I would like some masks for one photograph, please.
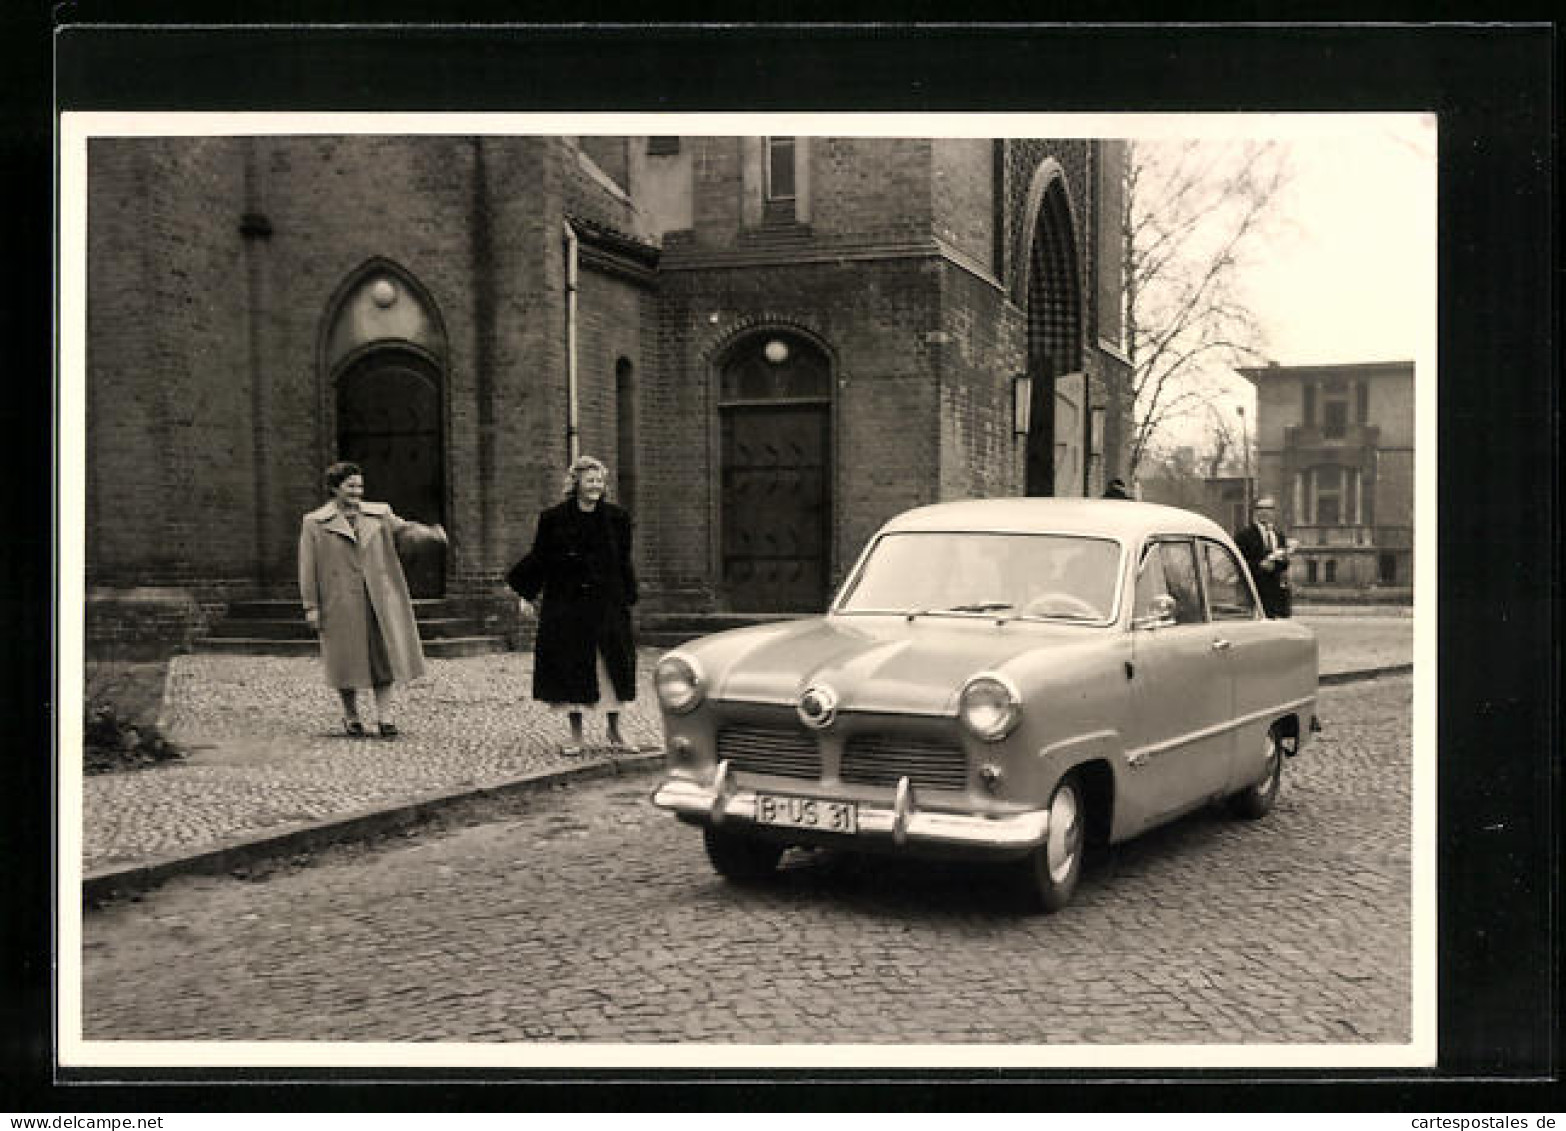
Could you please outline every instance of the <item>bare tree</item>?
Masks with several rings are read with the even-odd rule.
[[[1275,204],[1288,176],[1288,152],[1280,143],[1265,141],[1141,140],[1128,143],[1122,199],[1121,231],[1127,271],[1122,296],[1127,352],[1132,365],[1133,420],[1127,469],[1135,475],[1162,427],[1211,403],[1219,392],[1213,376],[1261,360],[1265,341],[1256,319],[1239,296],[1237,284],[1248,256],[1256,253],[1275,220]]]
[[[1249,436],[1238,425],[1238,418],[1224,411],[1225,405],[1210,401],[1206,406],[1205,437],[1201,457],[1208,479],[1243,469],[1246,455],[1244,445],[1249,442]]]

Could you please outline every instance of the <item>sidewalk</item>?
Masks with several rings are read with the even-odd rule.
[[[530,698],[532,655],[518,652],[429,662],[428,674],[402,690],[397,719],[403,735],[394,742],[343,736],[336,694],[322,684],[316,658],[209,655],[177,656],[170,665],[161,721],[169,735],[189,751],[188,759],[155,769],[85,777],[82,802],[83,874],[89,893],[151,885],[181,871],[227,871],[253,856],[286,854],[413,823],[432,808],[476,795],[542,788],[567,776],[653,767],[661,763],[661,729],[650,677],[659,652],[645,648],[640,655],[638,698],[621,719],[626,737],[640,752],[611,752],[591,728],[603,718],[589,716],[588,749],[582,757],[566,759],[558,752],[566,722]],[[1407,617],[1332,615],[1302,617],[1319,635],[1323,685],[1406,667],[1412,661],[1412,621]]]

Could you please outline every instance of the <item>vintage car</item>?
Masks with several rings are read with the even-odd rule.
[[[1224,801],[1242,818],[1265,816],[1278,796],[1284,764],[1316,726],[1317,643],[1310,629],[1294,621],[1265,619],[1251,579],[1230,537],[1212,521],[1186,510],[1122,500],[994,499],[931,505],[898,515],[874,535],[825,616],[743,628],[704,637],[665,654],[654,675],[666,736],[666,771],[653,803],[702,828],[714,868],[733,881],[757,880],[772,871],[789,844],[1006,860],[1034,902],[1051,912],[1068,903],[1078,882],[1085,844],[1119,842],[1209,803]]]

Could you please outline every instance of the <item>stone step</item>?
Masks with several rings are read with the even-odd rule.
[[[302,604],[296,599],[253,599],[230,602],[225,611],[225,620],[276,620],[303,619]],[[449,598],[417,598],[412,601],[416,617],[422,620],[426,618],[440,619],[463,616],[465,610],[462,602]]]
[[[313,639],[280,639],[257,637],[214,637],[210,636],[193,641],[192,648],[198,652],[216,654],[287,656],[310,656],[318,653],[318,643]],[[426,656],[432,658],[455,658],[504,652],[508,650],[504,638],[496,636],[463,636],[424,640],[423,649]]]
[[[191,641],[192,650],[199,653],[280,656],[300,656],[317,654],[319,649],[314,639],[281,639],[231,636],[217,637],[208,635]]]
[[[498,636],[477,635],[471,636],[431,639],[423,640],[423,650],[427,657],[445,659],[501,653],[509,650],[505,639]]]
[[[797,619],[804,614],[681,613],[677,614],[653,614],[640,618],[637,627],[637,641],[639,645],[652,648],[669,649],[710,634],[760,624],[785,622]]]
[[[297,617],[277,620],[254,618],[225,619],[213,626],[208,639],[239,638],[291,639],[314,640],[314,634],[301,613]],[[417,618],[420,635],[424,640],[484,635],[479,620],[466,617],[426,618],[421,616]]]
[[[691,632],[703,635],[730,629],[769,623],[779,623],[799,619],[811,614],[796,613],[662,613],[644,615],[639,620],[639,626],[648,631],[672,631]]]

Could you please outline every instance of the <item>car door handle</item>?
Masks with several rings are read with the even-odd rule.
[[[1224,651],[1230,649],[1232,643],[1226,639],[1219,638],[1211,642],[1211,649],[1214,651]]]

